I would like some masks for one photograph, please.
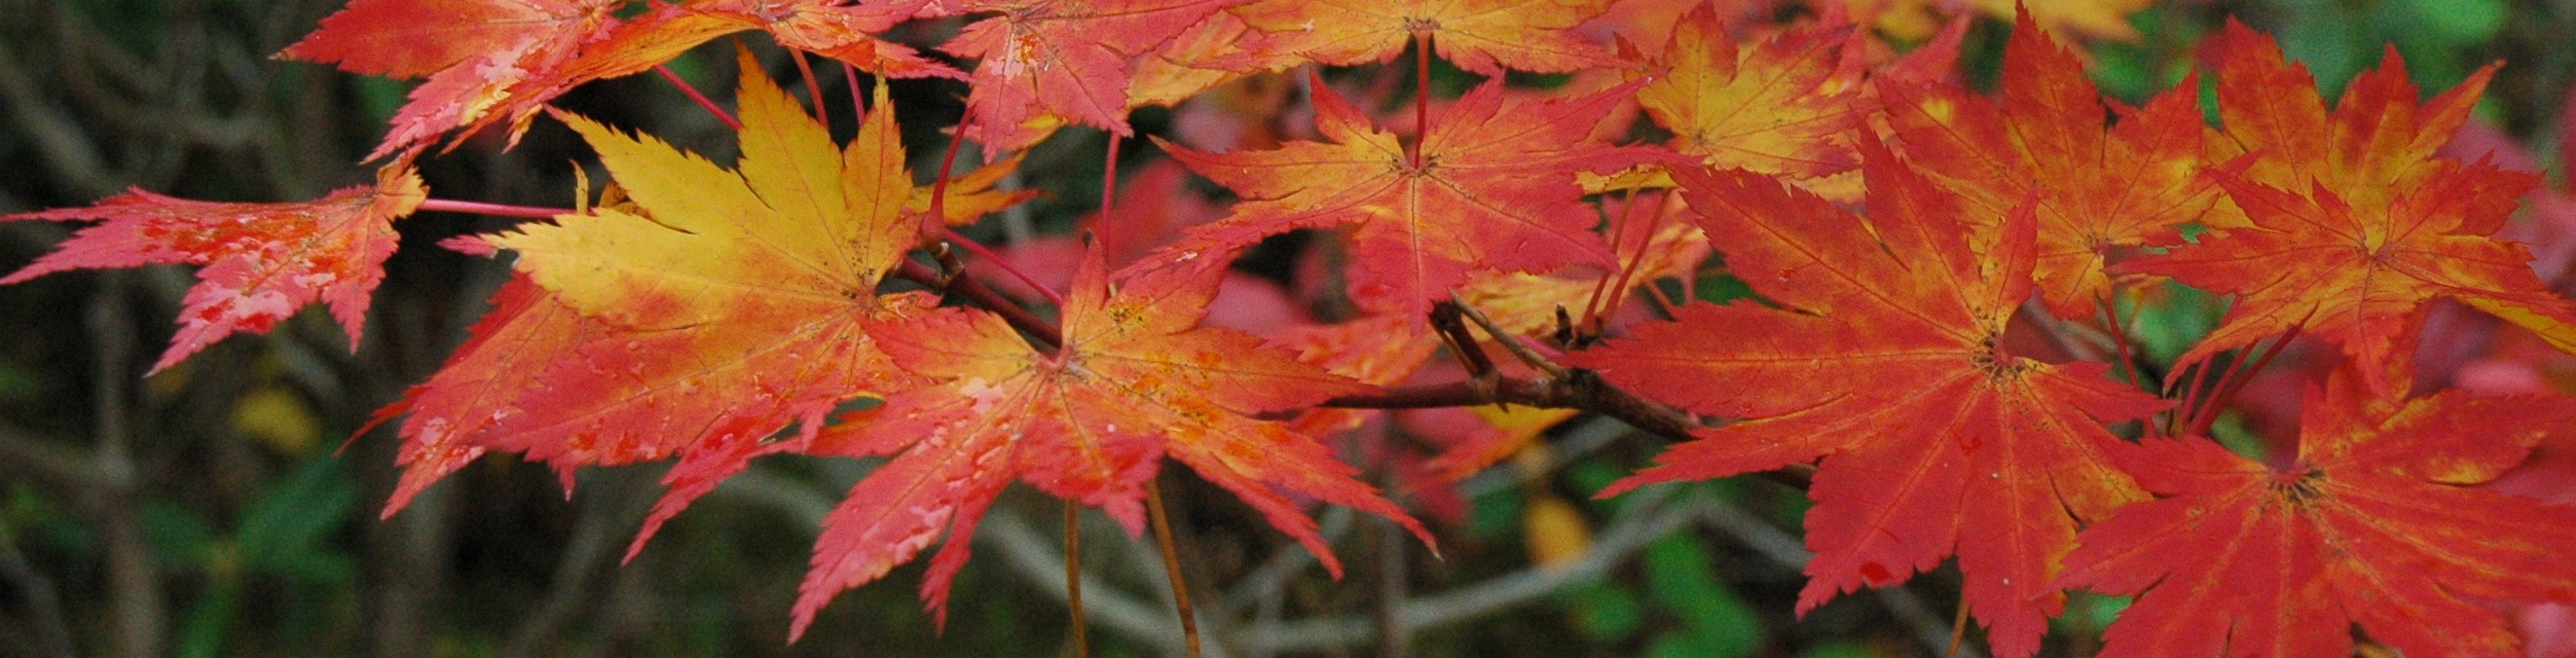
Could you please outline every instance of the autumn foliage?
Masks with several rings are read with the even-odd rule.
[[[792,642],[831,600],[937,548],[920,596],[941,611],[982,513],[1014,481],[1104,514],[1137,535],[1160,519],[1157,483],[1168,456],[1342,572],[1309,510],[1336,504],[1390,520],[1436,551],[1436,535],[1405,502],[1508,457],[1555,423],[1584,412],[1618,418],[1672,445],[1602,493],[1762,472],[1809,487],[1802,613],[1845,593],[1902,583],[1956,557],[1963,605],[1997,655],[2033,655],[2074,589],[2138,597],[2103,637],[2107,655],[2349,655],[2357,638],[2419,655],[2510,655],[2519,643],[2500,609],[2576,598],[2576,510],[2485,488],[2576,427],[2576,398],[2550,393],[2489,397],[2419,385],[2415,354],[2437,299],[2494,316],[2544,345],[2576,353],[2576,304],[2548,289],[2525,246],[2497,237],[2537,176],[2444,155],[2496,68],[2425,99],[2394,50],[2331,103],[2269,37],[2233,22],[2201,46],[2203,67],[2136,107],[2104,97],[2069,42],[2126,36],[2113,8],[2016,15],[1993,89],[1975,90],[1955,70],[1967,19],[1895,40],[1878,10],[1674,0],[972,0],[692,0],[636,6],[619,0],[355,0],[282,56],[420,82],[376,149],[377,181],[300,203],[209,203],[141,192],[5,220],[101,220],[1,284],[75,268],[202,265],[159,371],[235,332],[263,332],[318,301],[356,342],[402,218],[428,210],[545,217],[447,246],[509,260],[516,273],[444,368],[378,416],[398,428],[403,476],[384,513],[492,451],[551,466],[570,487],[578,468],[677,460],[629,555],[693,500],[767,455],[879,460],[827,517],[793,611]],[[808,67],[810,53],[878,81],[848,142],[743,48],[732,108],[708,107],[738,130],[739,157],[727,164],[549,105],[583,83],[646,72],[718,38],[757,31]],[[1008,189],[1019,152],[1081,130],[1135,137],[1134,109],[1229,102],[1248,128],[1229,141],[1125,140],[1161,155],[1076,236],[986,250],[963,235],[1030,195]],[[413,166],[482,133],[516,139],[541,121],[566,126],[594,151],[607,183],[555,209],[508,209],[434,198]],[[2323,345],[2294,433],[2223,447],[2217,421],[2268,362],[2295,343]],[[1326,294],[1285,322],[1220,319],[1247,253],[1293,233]],[[1441,454],[1351,462],[1333,439],[1388,409],[1483,408],[1481,432]],[[885,78],[951,78],[969,90],[953,134],[994,164],[959,169],[955,153],[907,153]],[[2183,285],[2231,300],[2215,329],[2167,362],[2135,344],[2137,316]],[[1434,98],[1425,52],[1483,81],[1455,98]],[[1175,163],[1231,197],[1220,207],[1187,186]],[[1711,302],[1721,281],[1750,293]],[[1513,85],[1509,71],[1562,75]]]

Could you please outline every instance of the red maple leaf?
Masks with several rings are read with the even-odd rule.
[[[1598,219],[1575,182],[1576,172],[1607,173],[1668,157],[1647,149],[1605,146],[1586,137],[1613,104],[1636,90],[1637,82],[1578,98],[1506,105],[1499,82],[1478,86],[1433,121],[1438,127],[1421,143],[1417,165],[1392,133],[1379,129],[1335,91],[1317,79],[1313,86],[1317,128],[1329,142],[1290,142],[1275,150],[1210,154],[1156,141],[1192,170],[1230,188],[1244,198],[1225,220],[1194,228],[1175,248],[1202,251],[1230,250],[1293,229],[1355,224],[1352,295],[1374,308],[1418,318],[1430,303],[1480,270],[1543,272],[1574,264],[1608,264],[1612,257],[1592,229]]]
[[[1251,415],[1311,406],[1332,396],[1372,389],[1306,364],[1246,333],[1198,325],[1223,271],[1219,257],[1127,271],[1113,285],[1095,248],[1078,271],[1063,316],[1063,345],[1052,353],[1036,350],[999,316],[976,310],[945,310],[869,329],[899,365],[938,384],[893,393],[883,405],[828,431],[815,442],[817,453],[895,457],[860,483],[826,521],[809,576],[800,590],[791,636],[800,634],[836,593],[874,580],[948,533],[921,587],[926,604],[943,615],[950,580],[969,555],[968,537],[987,505],[1014,478],[1061,498],[1100,508],[1134,533],[1142,529],[1146,491],[1166,454],[1258,509],[1271,524],[1303,544],[1337,577],[1341,567],[1311,521],[1281,490],[1387,517],[1431,542],[1416,520],[1351,476],[1357,472],[1312,438]]]
[[[474,67],[515,64],[530,53],[566,55],[582,41],[617,20],[610,13],[627,3],[623,0],[355,0],[322,21],[319,29],[279,53],[284,58],[338,64],[343,70],[402,78],[428,76],[470,63]],[[470,75],[493,75],[488,71]]]
[[[940,50],[981,60],[969,78],[972,89],[967,104],[975,117],[965,136],[983,144],[988,154],[1024,148],[1051,131],[1051,122],[1031,123],[1045,115],[1104,129],[1121,136],[1134,134],[1125,119],[1134,69],[1132,61],[1213,14],[1244,0],[971,0],[938,10],[956,13],[997,12],[1001,15],[969,24]]]
[[[2456,391],[2415,399],[2377,397],[2343,371],[2307,396],[2297,454],[2276,468],[2234,454],[2203,438],[2150,439],[2122,451],[2124,466],[2147,488],[2168,497],[2124,508],[2086,531],[2056,584],[2140,597],[2106,631],[2104,656],[2351,656],[2354,624],[2372,639],[2411,655],[2519,655],[2518,640],[2488,601],[2576,601],[2576,564],[2564,554],[2576,541],[2576,509],[2473,488],[2524,462],[2536,441],[2576,429],[2576,402],[2557,396],[2480,398]]]
[[[537,377],[556,361],[576,358],[575,349],[607,328],[604,324],[581,316],[522,274],[513,276],[493,298],[493,309],[469,329],[469,338],[429,380],[410,389],[402,399],[378,411],[369,426],[408,414],[398,433],[402,438],[396,461],[404,470],[380,515],[388,517],[405,507],[418,493],[484,454],[497,440],[487,434],[502,419],[516,413],[514,404],[542,384]]]
[[[2198,86],[2188,79],[2139,110],[2107,109],[2079,58],[2050,39],[2024,11],[2004,52],[1999,99],[1974,98],[1958,85],[1921,86],[1883,80],[1880,85],[1894,131],[1921,170],[1961,196],[1973,222],[1992,223],[2026,201],[2037,201],[2039,250],[2035,270],[2041,299],[2060,317],[2088,318],[2113,287],[2104,267],[2114,248],[2171,245],[2183,241],[2175,226],[2198,220],[2218,199],[2217,191],[2200,173],[2203,127],[2197,101]],[[2117,125],[2105,125],[2106,114],[2119,114]]]
[[[383,278],[383,264],[400,242],[391,222],[411,214],[426,198],[426,189],[406,157],[378,170],[376,185],[341,188],[317,200],[294,203],[217,203],[174,198],[136,189],[90,206],[0,216],[0,220],[106,220],[103,224],[81,230],[56,250],[0,280],[2,286],[49,273],[84,268],[119,268],[161,263],[189,263],[203,266],[178,318],[181,327],[152,370],[157,373],[236,331],[265,332],[316,300],[326,303],[356,350],[373,291]]]
[[[2331,116],[2325,111],[2304,68],[2285,62],[2269,38],[2234,24],[2223,38],[2218,97],[2225,134],[2212,145],[2213,156],[2244,153],[2208,175],[2228,192],[2249,225],[2125,264],[2126,270],[2171,276],[2184,283],[2237,297],[2221,325],[2179,360],[2189,364],[2300,325],[2305,334],[2335,341],[2359,364],[2403,364],[2397,345],[2416,328],[2416,311],[2435,297],[2450,297],[2530,329],[2563,351],[2576,352],[2576,306],[2548,291],[2530,268],[2524,247],[2491,238],[2537,178],[2484,163],[2465,165],[2433,155],[2464,120],[2494,68],[2490,67],[2419,108],[2401,60],[2391,49],[2382,66],[2355,79]],[[2383,367],[2362,368],[2364,382],[2375,391],[2391,390]]]
[[[2105,451],[2119,442],[2102,424],[2142,418],[2163,405],[2107,378],[2102,363],[2047,364],[2006,353],[1998,343],[2018,306],[2030,295],[2037,219],[2028,205],[1984,231],[1965,221],[1961,202],[1872,143],[1864,142],[1868,218],[1863,220],[1808,192],[1752,172],[1685,169],[1676,172],[1699,223],[1747,285],[1788,311],[1749,302],[1684,307],[1672,322],[1647,323],[1602,348],[1568,354],[1566,364],[1590,369],[1628,389],[1699,413],[1751,419],[1701,432],[1603,495],[1650,483],[1720,477],[1824,458],[1810,489],[1807,544],[1817,552],[1798,608],[1802,613],[1860,585],[1892,585],[1956,552],[1968,606],[1986,626],[1999,656],[2030,655],[2065,598],[2047,583],[2059,557],[2072,548],[2077,523],[2146,496],[2110,463]]]
[[[1278,53],[1295,53],[1322,64],[1345,65],[1392,61],[1417,35],[1429,35],[1434,50],[1460,68],[1490,76],[1501,76],[1504,67],[1545,73],[1623,66],[1622,62],[1571,32],[1573,28],[1607,10],[1608,0],[1395,0],[1383,2],[1343,0],[1263,0],[1232,11],[1249,25],[1273,36],[1267,47]]]

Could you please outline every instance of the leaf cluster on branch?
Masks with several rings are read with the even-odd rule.
[[[2467,120],[2495,66],[2425,101],[2393,50],[2330,105],[2269,37],[2232,22],[2203,47],[2205,68],[2137,107],[2106,99],[2049,27],[2122,37],[2116,10],[2019,12],[2005,47],[1999,89],[1977,93],[1954,74],[1966,19],[1894,50],[1839,2],[1809,12],[1657,0],[682,0],[355,0],[283,56],[421,82],[375,151],[378,182],[295,203],[210,203],[135,191],[91,206],[12,215],[5,220],[102,220],[0,284],[67,269],[201,264],[161,370],[237,331],[264,332],[318,300],[356,341],[401,219],[425,210],[534,218],[509,230],[448,241],[450,249],[511,258],[516,273],[444,368],[377,416],[400,424],[402,479],[384,514],[488,451],[549,465],[571,486],[577,469],[677,459],[629,555],[696,498],[770,454],[883,460],[824,520],[788,640],[840,592],[874,581],[939,543],[920,596],[942,611],[980,516],[1014,481],[1105,514],[1136,536],[1163,521],[1155,482],[1167,457],[1249,505],[1338,576],[1343,569],[1307,508],[1325,502],[1386,518],[1432,546],[1435,533],[1364,476],[1426,492],[1506,459],[1552,424],[1585,412],[1615,418],[1676,444],[1605,492],[1759,472],[1809,489],[1802,613],[1849,591],[1898,584],[1956,557],[1965,606],[2000,656],[2033,655],[2073,588],[2139,597],[2105,635],[2107,655],[2346,655],[2356,635],[2418,655],[2512,653],[2517,643],[2497,603],[2576,600],[2576,510],[2482,489],[2576,424],[2576,398],[2418,390],[2415,357],[2434,299],[2450,299],[2576,352],[2576,304],[2549,290],[2521,245],[2495,237],[2537,177],[2436,153]],[[796,62],[811,104],[771,80],[746,46],[731,111],[681,86],[737,131],[740,157],[729,166],[549,105],[581,84],[658,69],[701,43],[744,32],[764,32]],[[613,182],[551,210],[433,198],[413,164],[445,140],[497,128],[512,142],[542,118],[578,132]],[[1074,128],[1112,134],[1101,212],[1054,261],[987,249],[961,234],[1031,196],[1006,184],[1031,146]],[[1238,328],[1213,317],[1249,249],[1296,231],[1313,237],[1331,320]],[[1132,110],[1200,102],[1248,103],[1265,131],[1288,109],[1311,113],[1311,125],[1186,146],[1157,136],[1159,197],[1116,199],[1116,167]],[[2256,372],[2302,337],[2339,355],[2309,386],[2297,433],[2258,455],[2213,441],[2219,420]],[[1390,409],[1480,407],[1490,425],[1436,455],[1353,463],[1324,441]],[[917,177],[884,78],[947,78],[966,85],[963,117],[935,176]],[[2217,328],[2167,363],[2140,353],[2136,315],[2176,284],[2233,297]],[[851,141],[836,143],[809,53],[839,63],[860,115]],[[1235,197],[1205,222],[1162,214],[1191,195],[1173,161]],[[1432,57],[1487,80],[1451,100],[1432,94]],[[1507,84],[1506,71],[1567,74],[1552,88]],[[952,171],[966,140],[992,164]],[[1747,292],[1713,303],[1712,281]]]

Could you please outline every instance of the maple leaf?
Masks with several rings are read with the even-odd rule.
[[[202,264],[178,318],[180,328],[151,370],[157,373],[238,330],[264,333],[318,299],[346,331],[352,351],[359,343],[372,293],[384,276],[382,264],[398,247],[399,237],[391,222],[409,215],[426,199],[426,188],[406,157],[379,169],[375,185],[345,187],[316,200],[292,203],[218,203],[174,198],[136,189],[90,206],[0,216],[0,221],[43,220],[105,220],[102,224],[81,230],[54,251],[0,280],[2,286],[50,273],[85,268],[119,268],[166,263]]]
[[[1212,88],[1258,71],[1280,71],[1300,63],[1299,59],[1272,44],[1268,34],[1255,30],[1230,12],[1216,12],[1156,49],[1153,53],[1138,60],[1133,82],[1128,92],[1131,107],[1150,105],[1175,106]]]
[[[2136,42],[2140,34],[2129,24],[2129,16],[2154,4],[2152,0],[2055,0],[2044,2],[2030,2],[2026,0],[1967,0],[1963,3],[1951,0],[1841,0],[1860,21],[1872,22],[1889,33],[1910,39],[1918,39],[1931,34],[1942,21],[1940,16],[1955,14],[1966,8],[2000,19],[2025,13],[2035,19],[2036,23],[2053,32],[2071,31],[2082,35]]]
[[[1736,167],[1799,179],[1817,178],[1856,169],[1859,157],[1851,135],[1862,128],[1868,105],[1860,98],[1859,60],[1843,56],[1855,34],[1851,26],[1783,31],[1755,44],[1739,46],[1710,7],[1703,5],[1683,16],[1673,28],[1672,45],[1649,62],[1662,70],[1637,92],[1637,101],[1651,117],[1674,133],[1673,147],[1719,169]]]
[[[408,414],[400,429],[396,463],[404,469],[380,516],[389,518],[423,490],[484,454],[497,440],[487,434],[499,421],[515,412],[514,404],[542,384],[538,377],[552,363],[577,357],[575,349],[608,328],[602,323],[582,317],[523,274],[516,274],[493,296],[493,309],[469,329],[469,338],[430,379],[408,390],[402,399],[377,411],[369,426]]]
[[[1024,148],[1047,133],[1026,125],[1042,115],[1102,128],[1122,137],[1134,134],[1125,119],[1134,71],[1130,61],[1182,33],[1208,16],[1244,0],[972,0],[956,5],[956,12],[998,12],[1002,15],[969,24],[940,50],[981,60],[969,80],[972,90],[966,103],[976,116],[966,136],[983,144],[988,154]]]
[[[2464,166],[2433,154],[2463,122],[2494,68],[2489,67],[2419,108],[2396,51],[2390,50],[2382,66],[2355,79],[2331,116],[2326,113],[2303,66],[2285,63],[2269,38],[2233,24],[2224,38],[2218,95],[2225,134],[2212,145],[2214,154],[2245,153],[2208,174],[2242,210],[2249,226],[2121,265],[2123,270],[2166,275],[2195,287],[2238,296],[2219,327],[2179,359],[2193,363],[2299,325],[2305,333],[2340,343],[2348,356],[2361,363],[2399,363],[2397,345],[2414,327],[2414,312],[2435,297],[2451,298],[2530,329],[2562,351],[2576,352],[2576,306],[2550,292],[2531,270],[2524,247],[2491,238],[2537,178],[2481,162]],[[2364,368],[2364,381],[2374,391],[2390,390],[2382,368]]]
[[[559,115],[591,144],[635,206],[601,207],[485,239],[518,253],[517,266],[564,306],[603,325],[596,336],[571,349],[574,355],[549,367],[486,435],[494,447],[550,463],[568,478],[578,465],[627,463],[683,455],[665,482],[674,485],[636,541],[639,547],[657,524],[724,476],[739,471],[769,434],[802,420],[798,442],[812,436],[834,404],[904,382],[859,326],[869,318],[917,311],[932,303],[924,294],[879,297],[876,284],[912,246],[919,220],[903,208],[913,191],[893,110],[880,87],[877,104],[846,151],[835,147],[824,128],[764,75],[744,50],[740,90],[742,156],[738,174],[649,138],[632,138],[577,115]]]
[[[473,66],[511,65],[530,52],[568,51],[586,37],[616,20],[609,13],[625,4],[625,0],[356,0],[321,21],[320,28],[278,54],[284,58],[336,64],[345,71],[405,78],[427,76],[471,62]]]
[[[2128,507],[2085,531],[2058,584],[2139,597],[2106,631],[2104,656],[2228,655],[2233,656],[2351,655],[2353,627],[2407,655],[2519,655],[2518,640],[2488,601],[2576,600],[2576,566],[2562,552],[2576,543],[2576,509],[2473,488],[2522,463],[2539,439],[2576,430],[2576,403],[2562,396],[2478,398],[2456,391],[2414,399],[2376,397],[2342,371],[2307,395],[2296,456],[2276,468],[2234,454],[2203,438],[2151,439],[2124,450],[2125,463],[2141,484],[2167,498]]]
[[[596,20],[521,44],[517,50],[496,50],[441,71],[410,93],[410,100],[392,119],[393,127],[372,157],[429,141],[460,127],[465,135],[506,122],[512,144],[549,102],[581,84],[645,72],[715,38],[752,30],[766,30],[783,46],[824,55],[868,72],[889,77],[963,77],[960,73],[907,47],[873,37],[917,13],[925,0],[901,0],[845,4],[823,0],[697,0],[655,8],[628,21]]]
[[[1386,2],[1343,0],[1262,0],[1231,11],[1245,23],[1272,35],[1271,49],[1300,55],[1319,63],[1342,66],[1391,61],[1418,35],[1429,35],[1434,51],[1460,68],[1489,76],[1501,76],[1504,67],[1537,72],[1558,72],[1623,66],[1617,59],[1571,32],[1572,28],[1606,11],[1608,0],[1397,0]]]
[[[2173,245],[2183,239],[2174,227],[2200,218],[2218,199],[2217,190],[2200,176],[2202,127],[2197,84],[2189,79],[2106,127],[2104,103],[2077,56],[2052,41],[2024,11],[2006,47],[1998,99],[1975,99],[1957,85],[1922,86],[1882,80],[1879,86],[1894,131],[1921,170],[1960,195],[1975,222],[1990,223],[2026,201],[2037,200],[2039,253],[2035,271],[2042,300],[2060,317],[2088,318],[2112,290],[2104,265],[2112,248]]]
[[[995,495],[1015,477],[1055,496],[1100,508],[1135,534],[1144,524],[1141,504],[1165,454],[1258,509],[1271,524],[1309,548],[1336,577],[1341,567],[1311,521],[1280,489],[1393,519],[1430,544],[1427,532],[1405,512],[1381,497],[1314,439],[1250,415],[1311,406],[1332,396],[1367,391],[1368,387],[1297,361],[1248,333],[1198,325],[1222,272],[1221,258],[1125,270],[1114,288],[1096,247],[1078,271],[1063,316],[1063,346],[1051,354],[1034,350],[1008,323],[986,311],[956,309],[871,326],[871,331],[900,366],[940,383],[888,395],[884,406],[865,412],[865,421],[838,425],[816,441],[818,453],[895,456],[859,484],[828,518],[809,574],[800,591],[790,636],[801,634],[819,610],[840,591],[874,580],[917,554],[944,531],[949,535],[921,587],[926,604],[943,615],[950,580],[968,556],[971,530]]]
[[[1810,490],[1807,543],[1815,552],[1798,608],[1802,613],[1860,585],[1890,586],[1956,552],[1968,606],[1987,627],[1998,656],[2029,655],[2065,598],[2046,584],[2059,557],[2072,548],[2077,520],[2102,518],[2119,505],[2145,497],[2113,464],[2105,451],[2120,441],[2101,424],[2143,418],[2164,405],[2105,377],[2107,366],[2096,362],[2047,364],[2008,354],[1998,343],[2017,307],[2030,294],[2036,219],[2026,205],[1991,230],[1973,232],[1955,198],[1869,142],[1864,142],[1869,214],[1865,221],[1808,192],[1744,170],[1675,172],[1699,223],[1748,286],[1789,311],[1748,302],[1683,307],[1672,322],[1646,323],[1603,348],[1567,354],[1562,361],[1647,396],[1700,413],[1751,419],[1706,431],[1657,458],[1658,464],[1604,490],[1605,496],[1648,483],[1709,478],[1770,469],[1824,457]],[[1982,258],[1969,244],[1991,242]]]
[[[1611,256],[1591,229],[1598,219],[1573,181],[1577,172],[1606,173],[1667,157],[1648,149],[1603,146],[1585,139],[1596,121],[1639,83],[1631,83],[1580,98],[1504,105],[1501,84],[1491,82],[1467,93],[1434,122],[1438,127],[1420,145],[1420,165],[1413,164],[1393,133],[1374,128],[1361,112],[1318,79],[1313,86],[1318,129],[1331,143],[1292,141],[1275,150],[1210,154],[1156,141],[1192,170],[1232,189],[1244,199],[1226,219],[1194,228],[1175,248],[1202,251],[1233,249],[1289,230],[1355,224],[1352,296],[1375,308],[1418,318],[1430,303],[1480,269],[1542,272],[1573,264],[1606,264]]]

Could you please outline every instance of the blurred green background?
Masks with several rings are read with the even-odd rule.
[[[586,471],[569,496],[546,470],[498,456],[475,463],[386,521],[377,516],[394,477],[389,429],[343,440],[444,358],[504,275],[500,265],[435,249],[437,239],[507,226],[498,219],[431,213],[411,218],[357,350],[320,313],[307,313],[268,336],[227,340],[165,374],[141,376],[166,342],[191,272],[171,267],[51,275],[0,290],[0,651],[0,655],[218,656],[1061,655],[1067,651],[1057,502],[1016,488],[985,523],[942,633],[914,599],[920,563],[840,597],[799,645],[782,643],[817,521],[867,466],[793,458],[767,461],[685,512],[630,564],[618,559],[656,493],[661,466]],[[1353,574],[1335,584],[1238,504],[1187,477],[1175,477],[1191,573],[1214,647],[1226,655],[1935,656],[1948,645],[1956,573],[1945,568],[1904,587],[1845,597],[1797,621],[1800,492],[1757,479],[1662,487],[1599,503],[1589,495],[1661,449],[1607,421],[1576,421],[1531,462],[1469,479],[1470,511],[1435,559],[1382,525],[1335,510],[1323,516]],[[83,205],[133,186],[192,199],[298,201],[369,178],[355,160],[373,144],[407,86],[269,56],[310,29],[340,0],[0,0],[0,213]],[[2105,91],[2134,103],[2182,78],[2196,42],[2230,14],[2272,33],[2332,91],[2395,43],[2426,90],[2442,90],[2491,60],[2507,61],[2479,116],[2537,152],[2556,135],[2575,62],[2576,4],[2501,0],[2271,0],[2166,4],[2133,17],[2143,41],[2090,45]],[[1154,552],[1093,514],[1085,533],[1095,656],[1168,655],[1178,644]],[[560,128],[542,123],[515,152],[480,139],[422,165],[437,198],[567,206],[571,163],[588,155]],[[726,153],[731,137],[669,87],[644,76],[591,85],[561,104],[704,151]],[[1055,226],[1096,201],[1100,136],[1082,132],[1056,138],[1024,167],[1051,196],[1030,211]],[[914,155],[935,158],[962,88],[906,83]],[[2121,601],[2081,594],[2048,642],[2051,655],[2087,655]],[[67,236],[65,224],[0,223],[0,271],[16,270]],[[674,66],[712,91],[729,88],[731,46],[718,42]],[[1988,17],[1970,34],[1967,67],[1991,81],[2006,25]]]

